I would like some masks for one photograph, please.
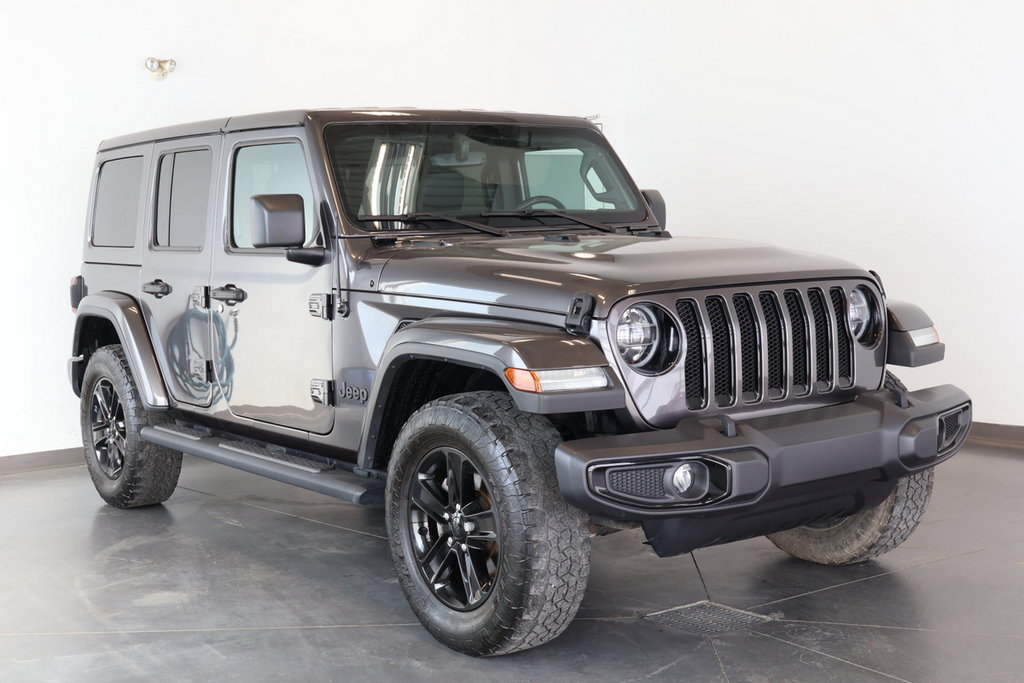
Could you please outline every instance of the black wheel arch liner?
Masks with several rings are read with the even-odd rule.
[[[133,297],[119,292],[103,291],[83,297],[78,306],[73,340],[72,355],[68,362],[69,378],[76,395],[80,395],[82,374],[77,366],[85,359],[81,348],[81,336],[85,321],[89,318],[101,318],[110,322],[115,329],[130,367],[143,403],[147,409],[158,410],[170,408],[170,400],[139,304]]]
[[[521,411],[543,414],[619,409],[625,407],[625,392],[604,354],[593,340],[568,334],[564,329],[551,326],[488,318],[432,317],[406,326],[393,335],[384,350],[370,394],[358,458],[360,467],[372,468],[380,428],[389,399],[396,389],[395,381],[405,364],[419,360],[438,361],[486,371],[498,377]],[[610,384],[606,388],[545,394],[526,392],[511,386],[505,375],[506,368],[538,370],[589,367],[605,367]]]

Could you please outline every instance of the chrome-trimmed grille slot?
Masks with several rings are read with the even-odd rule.
[[[676,308],[687,344],[683,363],[684,373],[686,403],[688,410],[700,410],[707,406],[707,395],[705,379],[705,344],[700,321],[700,317],[695,300],[682,300],[676,301]]]
[[[785,333],[782,315],[776,296],[772,292],[762,291],[759,295],[759,300],[765,321],[765,347],[768,399],[775,400],[784,397],[786,392],[785,381],[787,353],[784,343]]]
[[[712,296],[705,299],[705,304],[710,326],[710,336],[713,354],[713,388],[716,406],[725,407],[732,405],[735,401],[735,365],[733,337],[733,329],[724,297]]]
[[[838,387],[847,388],[853,385],[852,352],[852,339],[846,323],[846,296],[842,288],[834,287],[830,289],[830,293],[835,315],[837,334],[837,365]]]
[[[740,348],[739,352],[741,373],[741,396],[743,401],[748,403],[759,401],[761,394],[760,342],[760,331],[757,318],[754,313],[752,302],[750,296],[746,294],[735,294],[733,298],[733,304],[739,326],[737,336]]]
[[[831,369],[832,363],[832,350],[830,317],[825,303],[824,296],[820,289],[813,288],[808,291],[807,295],[813,320],[814,349],[815,353],[814,375],[815,386],[818,392],[828,392],[833,386]]]
[[[790,325],[791,343],[793,361],[792,380],[792,391],[795,396],[804,396],[810,392],[810,350],[808,321],[801,295],[795,290],[790,289],[785,292],[784,297],[786,302]]]

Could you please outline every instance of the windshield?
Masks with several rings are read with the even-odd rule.
[[[644,220],[647,211],[601,134],[585,128],[481,124],[374,123],[370,124],[338,124],[327,127],[325,138],[335,178],[347,216],[365,229],[394,229],[403,227],[392,221],[366,221],[366,216],[393,216],[419,213],[458,217],[505,226],[530,224],[526,216],[509,216],[508,212],[535,210],[539,214],[545,210],[569,213],[603,223],[624,223]],[[431,227],[455,227],[432,222]],[[492,212],[506,212],[500,216],[487,216]]]

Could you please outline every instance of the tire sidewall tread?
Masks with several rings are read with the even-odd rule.
[[[519,411],[509,395],[498,392],[473,392],[445,397],[426,404],[410,417],[397,439],[389,467],[386,506],[389,541],[400,584],[418,618],[433,636],[453,649],[472,655],[498,655],[534,647],[555,638],[568,626],[583,596],[589,571],[589,538],[586,514],[568,504],[558,492],[553,459],[554,446],[562,439],[547,419]],[[451,610],[434,597],[414,566],[408,537],[402,531],[406,509],[402,499],[408,475],[432,446],[446,440],[474,460],[487,482],[497,514],[502,553],[496,585],[486,603],[471,613]]]
[[[161,421],[158,415],[146,409],[141,399],[124,352],[120,345],[110,345],[101,348],[92,354],[83,377],[81,393],[81,425],[86,465],[98,493],[105,502],[116,508],[131,508],[163,503],[173,494],[179,477],[182,457],[182,453],[142,441],[139,433],[142,427],[157,424]],[[124,411],[126,431],[126,451],[122,471],[116,479],[111,479],[100,467],[93,452],[90,407],[95,385],[103,378],[110,380]]]

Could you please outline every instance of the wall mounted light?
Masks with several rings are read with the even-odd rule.
[[[146,59],[145,64],[145,68],[151,72],[151,76],[156,80],[164,80],[170,72],[174,72],[177,62],[173,59],[159,59],[151,57]]]

